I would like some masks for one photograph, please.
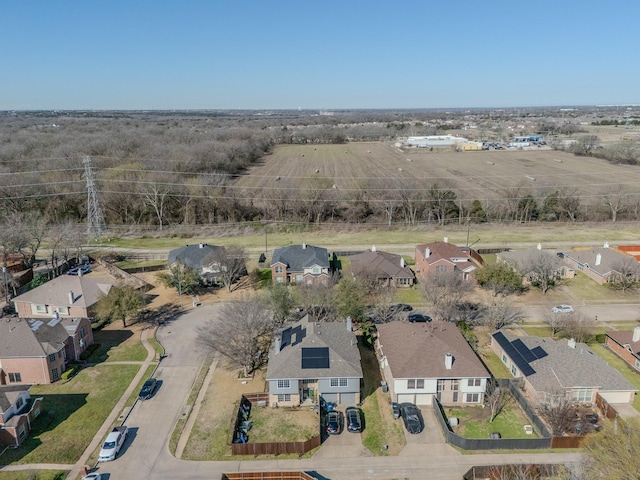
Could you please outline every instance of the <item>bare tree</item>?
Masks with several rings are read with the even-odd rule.
[[[611,218],[611,222],[614,223],[616,222],[620,213],[624,212],[627,207],[627,201],[626,194],[620,190],[613,192],[608,192],[603,195],[603,199],[604,205],[608,207],[610,211]]]
[[[263,364],[267,357],[273,331],[276,326],[276,322],[263,297],[256,295],[230,301],[222,306],[219,315],[209,319],[203,326],[198,329],[198,336],[196,341],[206,349],[219,352],[230,360],[243,368],[245,375],[249,375]]]
[[[455,320],[458,306],[472,289],[472,285],[459,274],[453,273],[429,277],[421,284],[423,296],[433,305],[432,316],[439,320],[448,321]]]
[[[231,292],[233,286],[242,276],[247,274],[246,264],[248,257],[246,250],[242,247],[234,246],[218,249],[212,251],[212,260],[217,263],[220,271],[216,274],[226,288],[228,292]]]
[[[551,335],[554,337],[563,330],[565,322],[569,316],[573,316],[573,312],[569,314],[549,312],[545,314],[544,319],[545,323],[551,328]]]
[[[157,181],[145,182],[142,188],[142,197],[144,204],[152,208],[154,211],[158,221],[159,230],[162,230],[164,221],[165,207],[170,190],[168,184]]]
[[[595,147],[599,140],[596,135],[581,135],[572,146],[573,153],[577,155],[588,156],[592,153],[593,148]]]
[[[606,426],[603,431],[595,435],[589,435],[584,444],[585,460],[583,466],[584,480],[597,478],[608,479],[627,479],[636,478],[640,468],[640,420],[633,418],[626,420],[617,418],[614,423]]]
[[[502,410],[506,404],[509,397],[509,393],[499,386],[495,378],[491,378],[488,382],[485,395],[486,403],[490,410],[490,416],[489,423],[491,423]]]
[[[511,325],[520,323],[524,321],[526,317],[525,313],[520,309],[514,306],[506,299],[498,299],[485,307],[482,314],[481,323],[495,330]]]
[[[124,284],[112,287],[107,294],[100,297],[96,305],[96,312],[98,317],[102,320],[106,321],[121,320],[125,329],[127,326],[127,320],[135,318],[144,306],[144,297],[142,293],[132,286]]]
[[[573,338],[576,342],[585,343],[589,343],[594,339],[597,327],[595,319],[591,319],[577,313],[574,313],[569,315],[567,319],[563,321],[562,332],[565,337]]]
[[[640,266],[638,262],[635,258],[627,258],[617,263],[613,268],[614,272],[611,279],[611,284],[613,288],[620,290],[624,292],[635,289],[637,288],[640,277]]]
[[[334,320],[336,316],[336,307],[335,296],[333,286],[335,282],[333,279],[326,285],[297,285],[294,292],[294,296],[299,304],[318,321],[327,321]]]
[[[557,197],[558,207],[562,213],[568,217],[570,221],[574,222],[577,220],[581,205],[581,199],[577,189],[568,189],[570,190],[565,190],[561,193],[559,192]]]
[[[564,390],[551,390],[545,394],[544,400],[540,403],[538,408],[540,413],[545,419],[549,425],[554,436],[561,436],[566,432],[570,430],[576,417],[577,409],[574,403]]]
[[[56,276],[61,259],[64,264],[69,265],[69,261],[71,257],[79,257],[82,246],[82,241],[84,237],[84,231],[82,233],[79,225],[69,220],[59,225],[50,225],[45,237],[48,243],[49,249],[49,256],[54,274]]]
[[[544,295],[555,285],[555,281],[558,275],[558,271],[562,263],[557,256],[549,252],[538,250],[532,252],[528,260],[522,265],[522,273],[530,280],[532,285],[540,289]]]

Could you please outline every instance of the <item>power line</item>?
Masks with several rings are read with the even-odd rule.
[[[95,186],[95,181],[91,163],[91,157],[85,156],[83,162],[85,169],[85,174],[87,185],[87,213],[88,217],[87,226],[87,233],[89,237],[93,236],[94,240],[101,237],[105,228],[105,221],[97,198]]]

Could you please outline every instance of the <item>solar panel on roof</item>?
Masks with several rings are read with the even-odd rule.
[[[309,347],[307,348],[302,348],[302,369],[329,368],[329,347]]]
[[[540,359],[548,355],[546,351],[540,346],[538,346],[531,350],[532,352],[536,357],[536,359]]]
[[[281,350],[286,346],[291,344],[292,330],[291,326],[282,332],[281,345]]]
[[[38,330],[40,326],[44,324],[44,322],[39,320],[37,320],[32,323],[31,322],[31,327],[32,331],[36,331]]]
[[[500,332],[496,332],[493,336],[506,353],[516,365],[523,375],[528,376],[536,372],[516,349],[510,341]]]
[[[512,344],[514,347],[528,363],[529,362],[536,360],[535,356],[527,346],[523,343],[521,339],[517,339],[512,342]]]
[[[306,328],[304,328],[300,325],[297,325],[294,329],[293,327],[292,335],[293,339],[292,341],[292,345],[302,342],[306,335]]]

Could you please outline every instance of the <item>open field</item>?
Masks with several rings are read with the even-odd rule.
[[[403,151],[385,143],[353,143],[344,145],[280,145],[261,163],[250,168],[235,184],[243,190],[242,197],[276,199],[292,198],[290,193],[305,188],[331,188],[340,193],[367,191],[370,201],[383,201],[380,196],[392,190],[425,191],[434,183],[454,191],[459,201],[470,202],[477,199],[483,202],[513,197],[512,189],[520,187],[534,196],[555,191],[576,193],[585,204],[599,203],[605,193],[627,193],[640,194],[640,168],[632,166],[611,164],[604,160],[551,150],[519,150],[467,152],[433,152],[426,149],[414,149]]]

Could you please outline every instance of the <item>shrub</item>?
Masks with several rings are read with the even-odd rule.
[[[70,364],[68,368],[62,373],[61,378],[63,381],[67,381],[77,374],[76,373],[80,370],[80,366],[77,364]]]
[[[92,344],[80,354],[80,359],[83,360],[87,360],[92,354],[92,353],[100,347],[100,344],[96,343],[95,343],[93,344]]]

